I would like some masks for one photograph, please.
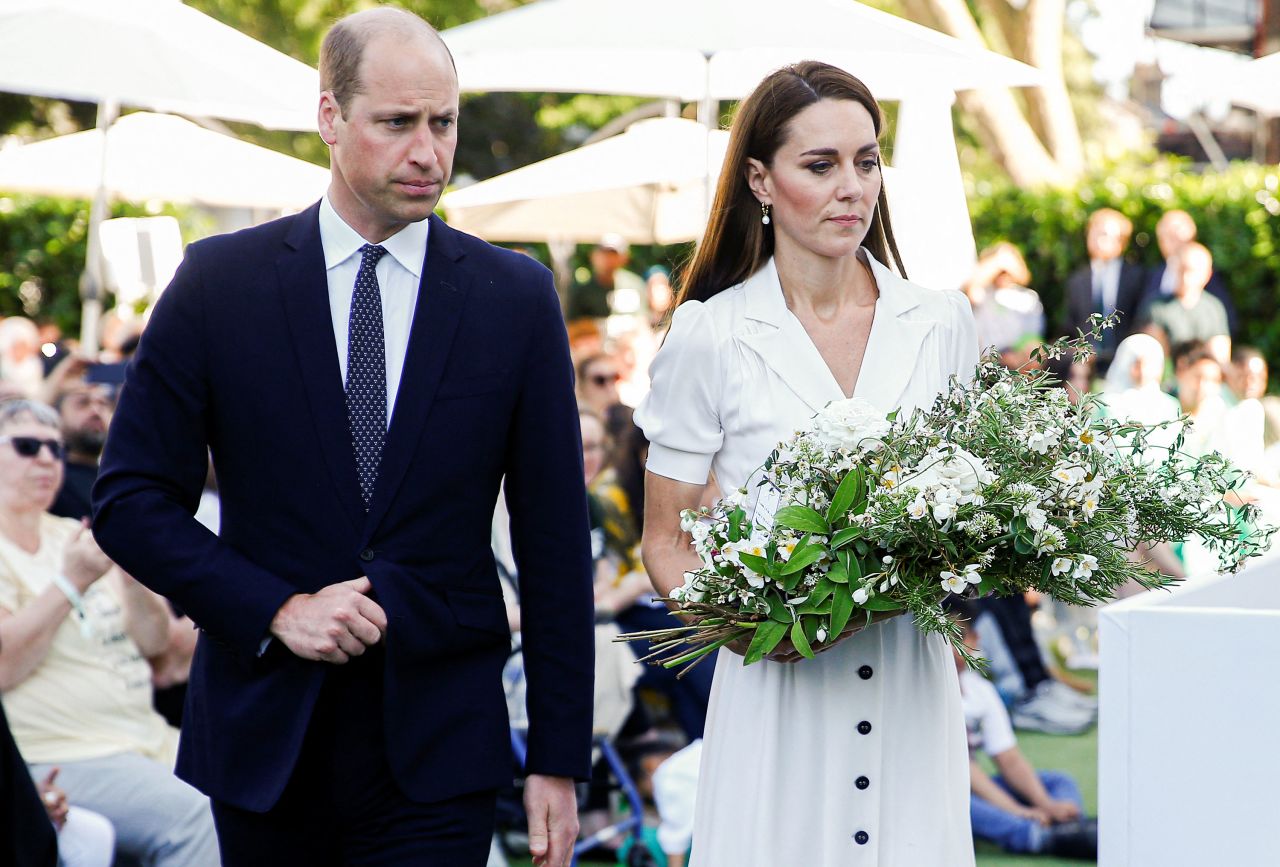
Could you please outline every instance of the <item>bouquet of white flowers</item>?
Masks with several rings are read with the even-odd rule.
[[[1132,555],[1144,545],[1199,537],[1219,553],[1222,568],[1233,571],[1267,544],[1274,529],[1258,527],[1253,506],[1232,507],[1227,496],[1247,478],[1218,453],[1195,459],[1181,452],[1183,419],[1172,446],[1155,446],[1150,435],[1160,428],[1100,418],[1092,396],[1073,403],[1060,383],[1047,373],[1009,371],[992,352],[981,360],[972,383],[954,380],[928,411],[888,412],[857,399],[832,402],[807,427],[777,447],[749,484],[706,509],[685,511],[680,518],[702,562],[668,598],[685,625],[619,637],[653,642],[650,658],[668,667],[691,666],[726,643],[749,638],[744,665],[772,653],[786,637],[803,657],[889,613],[911,613],[919,630],[942,633],[964,653],[959,631],[941,606],[947,596],[1007,595],[1034,589],[1075,605],[1108,600],[1130,580],[1152,589],[1172,582]],[[1083,340],[1057,342],[1042,357],[1087,352]]]

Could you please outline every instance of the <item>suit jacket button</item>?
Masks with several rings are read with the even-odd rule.
[[[869,835],[864,831],[858,831],[854,836],[855,842],[860,845],[866,845],[869,841]]]
[[[863,720],[857,724],[857,730],[860,734],[865,735],[869,734],[873,728],[870,722]]]
[[[869,779],[865,776],[859,776],[855,781],[855,786],[860,790],[864,790],[868,788],[870,783]]]
[[[873,670],[871,666],[867,665],[863,665],[858,670],[859,677],[864,680],[869,680],[873,675]]]
[[[359,557],[363,562],[369,562],[375,559],[375,552],[370,548],[365,548],[360,552]]]

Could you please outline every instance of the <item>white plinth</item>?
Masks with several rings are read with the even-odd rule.
[[[1100,865],[1107,867],[1204,867],[1210,865],[1257,867],[1280,865],[1280,559],[1272,557],[1233,576],[1197,579],[1171,592],[1152,592],[1105,607],[1100,613],[1100,714],[1099,767]]]

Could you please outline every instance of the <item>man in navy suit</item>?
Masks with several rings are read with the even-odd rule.
[[[577,419],[566,338],[550,273],[530,260],[459,233],[431,215],[450,174],[456,141],[458,86],[451,56],[435,31],[412,14],[384,7],[352,15],[332,28],[322,47],[319,130],[331,150],[331,184],[323,201],[294,217],[194,243],[151,318],[114,417],[94,494],[95,536],[117,563],[180,606],[200,628],[177,772],[212,797],[224,864],[482,865],[492,831],[495,791],[513,776],[501,673],[511,644],[490,543],[491,517],[503,477],[521,580],[529,729],[525,797],[536,864],[567,865],[578,826],[572,779],[589,775],[593,657],[590,548]],[[222,503],[220,538],[192,519],[205,476],[207,448],[212,454]]]
[[[1105,208],[1092,213],[1087,224],[1086,239],[1089,261],[1069,276],[1066,285],[1066,317],[1063,331],[1073,338],[1078,332],[1087,330],[1089,317],[1096,312],[1105,316],[1118,312],[1121,316],[1117,327],[1104,331],[1100,340],[1094,342],[1097,376],[1105,374],[1118,344],[1132,332],[1142,297],[1144,285],[1144,272],[1141,266],[1124,261],[1123,256],[1133,230],[1131,221],[1115,209]]]

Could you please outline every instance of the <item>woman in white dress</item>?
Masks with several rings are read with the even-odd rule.
[[[928,406],[953,374],[971,376],[978,352],[972,313],[963,294],[916,287],[889,267],[890,255],[904,273],[893,239],[881,178],[879,106],[861,82],[835,67],[806,61],[768,76],[739,109],[705,239],[685,275],[670,331],[651,369],[653,391],[635,416],[651,443],[647,467],[644,561],[658,591],[666,595],[698,561],[679,525],[679,512],[699,505],[711,472],[723,492],[744,485],[774,447],[830,401],[856,395],[884,408]],[[785,643],[767,660],[744,668],[739,649],[718,651],[697,799],[692,867],[841,867],[963,867],[974,863],[968,807],[968,761],[958,685],[950,651],[942,637],[921,635],[904,616],[853,633],[814,660],[796,661],[795,650]]]

